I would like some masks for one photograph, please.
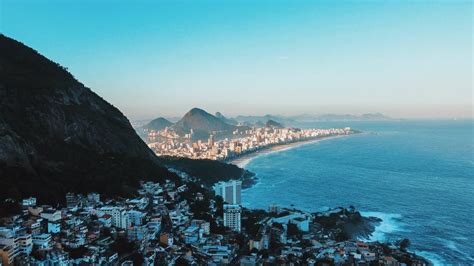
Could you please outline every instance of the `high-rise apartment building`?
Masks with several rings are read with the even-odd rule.
[[[242,182],[240,181],[233,180],[226,182],[222,181],[215,184],[213,188],[216,195],[221,196],[226,203],[235,205],[236,204],[241,204],[241,192]]]
[[[226,204],[222,207],[224,207],[224,226],[229,228],[233,230],[234,231],[240,232],[241,230],[241,215],[242,209],[240,205],[236,205]]]

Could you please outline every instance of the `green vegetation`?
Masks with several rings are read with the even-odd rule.
[[[405,238],[401,240],[396,244],[398,244],[401,250],[406,251],[409,246],[411,245],[411,241],[409,239]]]
[[[244,169],[238,167],[234,165],[212,160],[196,160],[187,158],[165,157],[160,158],[160,159],[164,165],[184,172],[198,179],[197,181],[205,186],[210,187],[217,182],[222,181],[226,181],[234,179],[248,179],[254,176],[252,173]]]

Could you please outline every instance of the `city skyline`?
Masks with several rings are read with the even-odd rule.
[[[113,104],[132,120],[153,118],[158,116],[177,117],[196,106],[212,112],[221,111],[226,116],[276,114],[285,115],[333,113],[359,113],[379,112],[398,118],[472,118],[472,5],[471,1],[437,2],[368,2],[346,1],[333,4],[328,1],[293,2],[281,1],[277,2],[261,1],[249,3],[241,2],[155,2],[142,1],[130,7],[127,1],[103,1],[98,3],[91,1],[7,1],[0,3],[0,31],[35,48],[42,54],[66,67],[87,86]]]

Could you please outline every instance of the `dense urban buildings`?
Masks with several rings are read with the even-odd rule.
[[[354,132],[349,128],[313,129],[280,128],[264,127],[262,128],[251,128],[242,132],[238,131],[234,132],[232,139],[226,138],[222,140],[216,140],[215,136],[211,134],[207,141],[193,141],[192,132],[181,137],[172,130],[168,128],[158,131],[152,131],[148,132],[148,137],[156,142],[149,143],[149,147],[159,156],[164,156],[185,157],[195,159],[228,160],[239,156],[277,145],[310,140],[332,136],[341,135],[346,135]]]
[[[270,206],[269,211],[244,209],[238,204],[228,204],[208,189],[194,183],[177,184],[168,180],[164,183],[144,182],[135,198],[106,199],[95,193],[84,195],[68,193],[66,205],[62,208],[38,204],[35,198],[23,199],[21,213],[0,220],[0,265],[147,265],[216,265],[231,264],[250,265],[273,264],[299,264],[316,265],[320,263],[398,265],[402,263],[426,265],[426,261],[393,244],[368,243],[356,240],[343,230],[347,228],[368,227],[372,220],[362,217],[353,209],[338,208],[319,213],[309,213],[297,210]],[[240,180],[217,183],[214,188],[217,193],[222,193],[232,203],[240,201]]]

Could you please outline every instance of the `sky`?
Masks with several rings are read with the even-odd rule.
[[[288,115],[301,114],[382,112],[393,117],[408,118],[473,118],[473,1],[329,1],[155,1],[135,0],[125,1],[97,0],[0,0],[0,32],[22,42],[69,69],[76,78],[118,108],[131,119],[145,119],[160,116],[180,116],[193,107],[200,107],[212,112],[220,111],[227,116],[274,114]]]

